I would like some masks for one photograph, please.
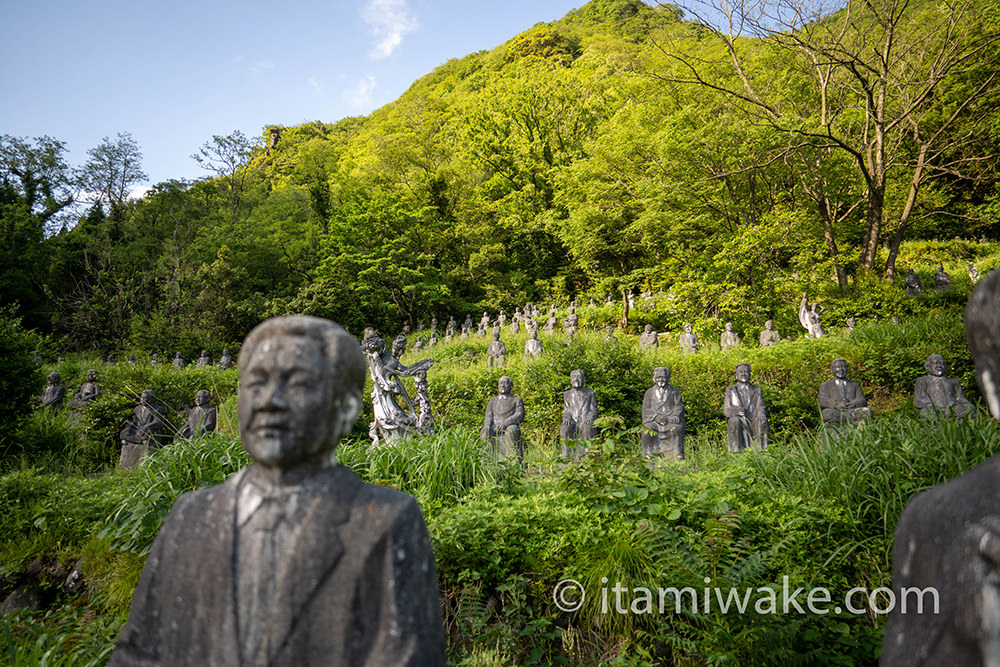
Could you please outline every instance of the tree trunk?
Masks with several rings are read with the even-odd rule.
[[[923,178],[928,148],[927,144],[921,144],[909,189],[907,199],[900,217],[900,222],[891,242],[884,272],[885,277],[891,279],[895,272],[895,263],[900,245],[908,225]]]

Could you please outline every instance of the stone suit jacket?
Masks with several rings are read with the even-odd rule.
[[[113,667],[148,665],[261,665],[288,667],[307,665],[444,665],[444,643],[434,562],[423,518],[415,499],[401,492],[363,483],[351,470],[339,465],[321,471],[311,482],[315,491],[303,499],[300,526],[292,544],[273,572],[260,574],[276,578],[275,594],[267,624],[271,654],[258,661],[241,661],[236,597],[237,491],[246,469],[219,485],[180,497],[156,537],[134,595],[130,614],[109,664]]]
[[[846,385],[842,388],[837,386],[835,378],[824,382],[819,386],[818,402],[821,410],[831,408],[841,411],[866,407],[867,401],[860,384],[852,380],[845,380]],[[846,393],[846,401],[844,397]]]

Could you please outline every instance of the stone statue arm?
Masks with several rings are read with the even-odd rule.
[[[810,332],[812,327],[808,309],[807,294],[804,292],[801,299],[798,312],[799,323]]]
[[[502,415],[496,421],[496,426],[497,430],[501,430],[513,425],[520,425],[523,421],[525,417],[525,411],[523,401],[519,396],[512,396],[511,399],[515,408],[507,414]]]
[[[44,407],[47,407],[51,405],[60,403],[64,399],[65,393],[65,388],[61,385],[56,385],[55,389],[50,394],[47,390],[41,398],[41,402]]]
[[[828,380],[820,385],[818,396],[818,404],[821,409],[829,409],[842,410],[847,408],[844,404],[839,395],[839,389],[833,380]]]
[[[581,413],[581,425],[592,426],[594,421],[598,416],[598,409],[596,395],[592,389],[587,388],[584,390],[585,396],[583,406]]]
[[[480,432],[481,439],[486,439],[492,437],[496,434],[495,416],[495,409],[497,398],[494,397],[489,400],[485,411],[483,427]]]
[[[743,406],[740,400],[738,392],[735,385],[727,387],[725,394],[723,412],[725,417],[729,418],[745,416],[746,406]]]
[[[928,378],[925,376],[917,379],[914,388],[914,404],[917,409],[922,410],[935,407],[927,390]]]
[[[846,407],[854,409],[867,407],[867,400],[860,383],[853,381],[848,381],[848,404]]]
[[[217,408],[213,407],[209,407],[203,411],[201,419],[201,426],[204,431],[209,432],[214,432],[217,425]]]

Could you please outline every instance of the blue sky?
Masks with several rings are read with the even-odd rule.
[[[51,136],[67,143],[69,163],[79,165],[87,159],[86,151],[120,132],[129,132],[140,145],[151,184],[175,178],[198,178],[207,174],[189,157],[214,135],[226,135],[236,130],[255,137],[268,124],[293,125],[314,120],[333,122],[348,116],[364,115],[398,97],[414,81],[449,59],[494,47],[535,24],[558,19],[586,0],[281,0],[0,0],[0,82],[0,133],[21,137]]]

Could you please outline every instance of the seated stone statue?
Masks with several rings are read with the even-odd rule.
[[[462,325],[465,330],[471,331],[474,324],[471,315],[468,313]]]
[[[734,331],[732,322],[725,322],[725,329],[720,338],[720,345],[723,352],[731,350],[740,346],[741,344],[741,338]]]
[[[908,295],[913,296],[919,295],[921,292],[921,284],[919,278],[915,273],[913,268],[911,267],[904,279],[904,286]]]
[[[968,274],[971,284],[975,285],[978,281],[980,277],[980,274],[977,268],[973,262],[967,260],[967,270]]]
[[[457,329],[457,323],[454,316],[450,316],[448,322],[446,326],[446,340],[450,340],[456,335]]]
[[[847,330],[853,332],[856,327],[856,319],[852,316],[847,318],[846,322]]]
[[[870,417],[871,412],[867,405],[867,400],[859,382],[847,380],[847,362],[843,359],[835,359],[831,365],[832,379],[820,384],[818,400],[822,418],[827,425],[834,426],[842,424],[854,424]]]
[[[667,459],[684,460],[685,419],[683,402],[679,390],[669,384],[670,376],[670,369],[666,367],[656,367],[653,372],[654,386],[646,390],[642,404],[642,451],[645,456],[661,455]]]
[[[689,354],[697,353],[699,346],[699,342],[696,334],[693,333],[693,328],[691,324],[684,324],[684,333],[679,336],[679,344],[683,352]]]
[[[575,305],[571,305],[569,314],[563,323],[564,333],[568,336],[573,336],[577,331],[579,319],[579,315],[575,311]]]
[[[423,348],[424,344],[423,343],[422,336],[418,335],[412,349],[414,353]]]
[[[542,342],[537,337],[537,327],[530,331],[528,340],[526,341],[524,351],[525,356],[531,359],[538,359],[542,355],[543,349]]]
[[[480,438],[491,445],[499,458],[504,459],[516,457],[519,463],[523,463],[524,443],[520,426],[525,417],[523,399],[512,394],[513,380],[505,375],[498,380],[498,395],[490,399],[486,408],[483,426],[480,433]]]
[[[488,366],[491,368],[504,365],[505,361],[506,347],[504,343],[500,340],[500,333],[498,329],[493,332],[493,340],[488,344],[487,355]]]
[[[172,365],[178,368],[185,368],[185,362],[181,355],[181,352],[177,351],[175,357],[172,362]]]
[[[944,271],[943,265],[939,265],[939,268],[934,277],[936,290],[939,292],[947,292],[951,290],[951,279],[949,274]]]
[[[562,442],[562,458],[581,458],[588,450],[586,442],[579,442],[589,440],[596,436],[594,421],[598,416],[598,409],[596,396],[593,390],[585,386],[585,373],[581,370],[573,370],[570,375],[571,388],[564,393],[564,408],[560,434]]]
[[[914,388],[914,405],[920,410],[921,416],[925,419],[932,419],[940,417],[963,417],[971,411],[973,406],[964,396],[958,379],[945,377],[946,364],[942,355],[932,354],[927,357],[924,366],[929,375],[918,378]]]
[[[480,321],[478,331],[478,335],[483,336],[487,335],[487,331],[489,328],[491,320],[488,314],[485,310]]]
[[[217,423],[217,408],[211,405],[211,393],[207,390],[198,390],[195,395],[195,406],[189,412],[186,424],[177,435],[177,439],[187,439],[196,437],[206,433],[215,431]]]
[[[61,376],[58,372],[53,372],[48,375],[48,383],[39,399],[41,404],[42,409],[48,410],[54,413],[58,413],[62,408],[65,395],[65,388],[61,382]]]
[[[439,341],[434,330],[432,330],[426,346],[428,348],[436,346]]]
[[[511,322],[509,326],[509,330],[512,335],[516,335],[519,334],[520,328],[520,320],[516,317],[511,320]]]
[[[958,477],[915,496],[904,509],[897,524],[893,543],[892,590],[896,592],[912,589],[935,591],[923,596],[923,613],[913,613],[917,595],[910,595],[906,614],[897,600],[887,619],[880,658],[881,667],[903,667],[936,665],[991,666],[1000,662],[1000,607],[998,603],[997,575],[1000,563],[1000,454]],[[983,279],[967,303],[965,318],[966,337],[975,363],[978,384],[994,418],[1000,419],[1000,272],[995,271]]]
[[[658,334],[653,329],[652,325],[646,324],[643,331],[639,338],[638,345],[640,349],[654,349],[658,348]]]
[[[271,667],[378,665],[445,665],[444,644],[434,560],[421,510],[413,498],[394,489],[366,484],[333,457],[340,438],[351,429],[361,409],[366,361],[356,340],[336,324],[319,318],[292,316],[267,320],[249,333],[239,356],[241,373],[238,406],[241,441],[254,462],[222,484],[179,497],[156,536],[134,594],[129,616],[109,663],[111,667],[150,665],[267,665]]]
[[[761,387],[751,384],[751,366],[746,363],[740,363],[735,368],[736,383],[726,388],[723,411],[728,420],[727,437],[729,453],[739,453],[752,446],[759,450],[767,449],[769,437],[769,425],[766,407]]]
[[[133,411],[132,415],[120,434],[122,449],[118,468],[127,469],[134,467],[153,450],[157,449],[167,442],[167,435],[169,426],[164,416],[162,407],[157,403],[153,390],[146,389],[140,393],[140,403]]]
[[[228,348],[224,348],[220,357],[219,362],[219,367],[225,370],[231,368],[233,364],[233,358],[229,352]]]
[[[101,395],[101,390],[97,380],[97,370],[91,369],[86,372],[86,380],[75,393],[71,404],[73,408],[82,408]]]
[[[759,343],[761,347],[769,347],[781,341],[781,336],[779,332],[773,328],[773,320],[766,320],[764,326],[764,330],[762,330],[759,336]]]
[[[196,367],[199,368],[209,367],[212,365],[212,361],[208,351],[203,349],[196,363]]]

